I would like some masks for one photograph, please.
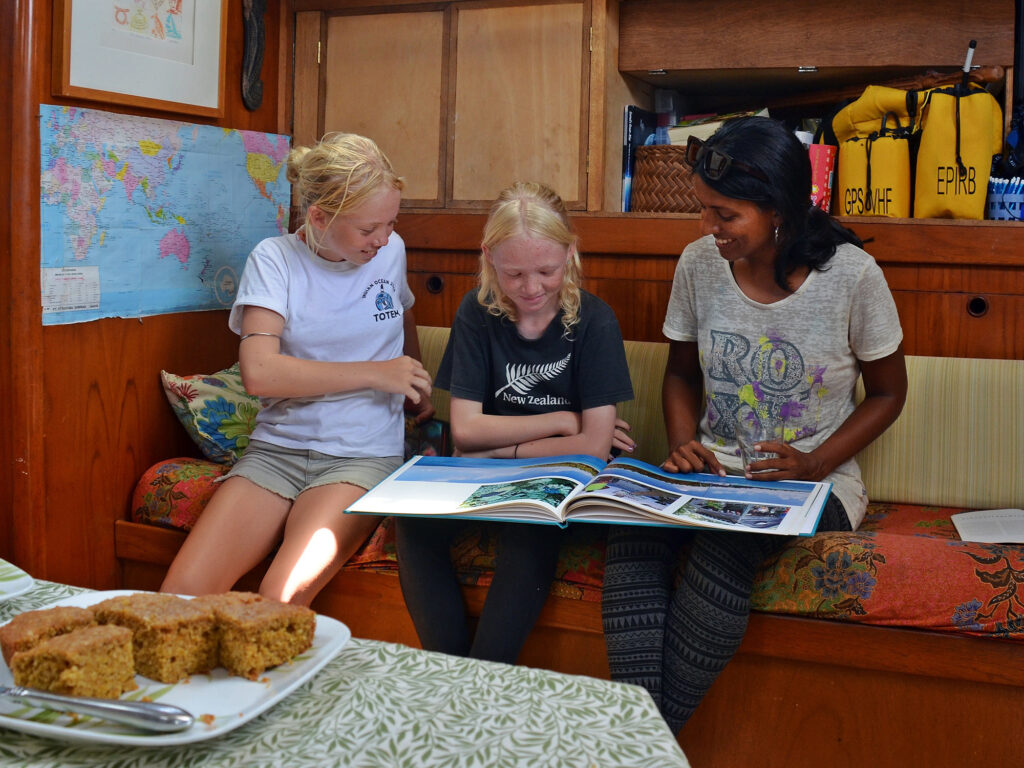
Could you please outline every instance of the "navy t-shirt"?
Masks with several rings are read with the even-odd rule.
[[[491,415],[522,415],[567,410],[576,412],[633,399],[633,393],[620,330],[614,313],[606,303],[589,292],[581,292],[580,318],[569,336],[565,337],[560,311],[540,338],[532,340],[522,338],[511,320],[491,315],[477,300],[477,291],[473,290],[465,295],[456,314],[447,346],[434,385],[449,390],[452,396],[482,403],[483,413]]]

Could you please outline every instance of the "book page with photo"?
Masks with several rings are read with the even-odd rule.
[[[555,524],[564,526],[571,522],[613,523],[752,531],[780,535],[811,535],[816,527],[832,485],[797,481],[767,482],[741,477],[697,473],[675,474],[633,459],[619,458],[607,464],[591,456],[576,455],[514,460],[416,456],[351,506],[346,512],[388,515],[439,516]]]

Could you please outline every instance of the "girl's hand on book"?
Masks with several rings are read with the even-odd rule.
[[[612,441],[612,450],[631,452],[636,448],[636,443],[628,434],[631,430],[630,424],[619,418],[616,418]]]
[[[662,468],[669,472],[689,473],[694,472],[705,472],[725,476],[726,472],[712,452],[695,439],[688,442],[678,445],[671,453],[668,459],[663,463]]]

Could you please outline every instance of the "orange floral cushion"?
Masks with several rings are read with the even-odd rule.
[[[949,517],[960,509],[910,505],[871,504],[864,525],[854,533],[832,532],[796,540],[777,557],[764,565],[755,587],[753,607],[757,610],[880,625],[908,627],[981,636],[1024,639],[1024,595],[1018,592],[1018,585],[1024,582],[1024,546],[980,544],[960,541]]]

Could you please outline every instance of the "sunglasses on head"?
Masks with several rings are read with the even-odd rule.
[[[730,169],[734,168],[758,179],[765,183],[769,183],[767,176],[760,170],[748,164],[735,160],[728,154],[714,148],[708,148],[704,141],[691,135],[687,140],[685,160],[690,167],[696,170],[700,165],[703,169],[704,174],[709,180],[717,181],[727,174]]]

